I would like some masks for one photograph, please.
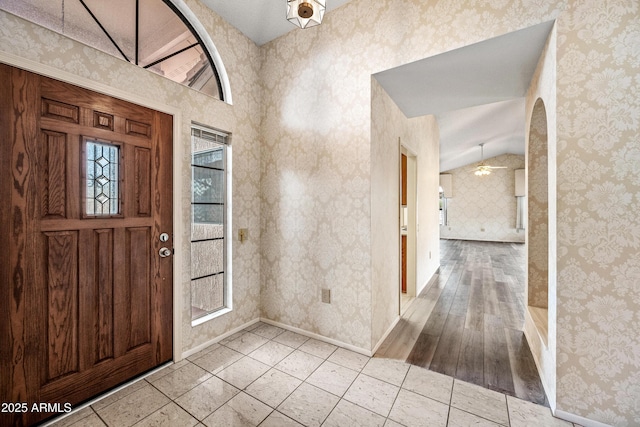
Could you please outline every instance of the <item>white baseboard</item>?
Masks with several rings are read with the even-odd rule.
[[[177,362],[194,354],[213,344],[214,344],[258,322],[261,319],[256,318],[219,336],[218,336],[213,339],[199,345],[193,348],[183,352],[180,359],[174,359],[174,362]]]
[[[278,322],[265,318],[261,318],[260,321],[269,324],[312,338],[350,350],[366,356],[371,357],[373,353],[369,350],[368,350],[330,338],[317,334],[298,328]]]
[[[574,423],[578,424],[585,427],[612,427],[608,424],[606,424],[576,415],[574,414],[559,410],[557,410],[553,413],[555,417]]]
[[[325,342],[371,357],[373,352],[359,347],[301,329],[265,318],[257,318],[199,345],[182,353],[181,359],[174,359],[175,362],[188,357],[202,350],[207,347],[220,341],[260,321],[275,326],[312,338]],[[385,333],[385,337],[395,325],[399,319],[399,317],[389,330]]]
[[[401,319],[401,316],[397,316],[385,333],[383,335],[376,344],[371,352],[371,356],[372,356],[377,352],[379,348]],[[414,298],[409,305],[410,305],[414,302],[416,298]]]
[[[539,359],[537,354],[532,351],[531,353],[534,359],[535,364],[537,372],[550,405],[552,413],[554,412],[556,405],[556,398],[557,398],[555,390],[552,390],[546,379],[545,374],[541,369],[541,365],[542,361]],[[534,325],[531,327],[536,328],[533,319],[530,314],[528,310],[525,310],[525,325],[523,329],[523,332],[528,345],[532,348],[533,339],[528,332],[527,324]],[[537,333],[536,336],[541,342],[541,339]]]

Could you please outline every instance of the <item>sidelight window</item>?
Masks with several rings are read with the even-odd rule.
[[[192,130],[192,176],[191,267],[191,306],[192,324],[198,324],[231,310],[231,293],[228,252],[228,230],[230,221],[229,212],[230,193],[229,179],[230,147],[227,134],[199,126],[193,125]]]

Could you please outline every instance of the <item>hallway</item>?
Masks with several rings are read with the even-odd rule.
[[[525,244],[451,240],[441,240],[441,267],[428,285],[408,308],[397,325],[381,346],[375,356],[402,360],[455,378],[539,404],[548,405],[532,355],[523,332],[525,305]]]

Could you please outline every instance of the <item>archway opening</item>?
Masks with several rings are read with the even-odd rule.
[[[527,152],[527,167],[528,171],[527,184],[527,204],[528,208],[527,217],[527,293],[528,309],[541,337],[545,344],[548,344],[549,275],[549,158],[547,116],[543,99],[538,99],[534,105],[529,132],[529,142]]]

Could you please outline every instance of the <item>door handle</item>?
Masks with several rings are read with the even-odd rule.
[[[159,253],[160,257],[167,257],[171,255],[172,253],[171,249],[170,249],[166,247],[162,247],[161,249],[160,247]]]

